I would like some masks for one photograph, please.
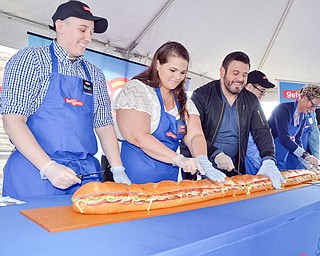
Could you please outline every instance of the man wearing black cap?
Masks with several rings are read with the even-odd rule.
[[[274,86],[276,85],[268,81],[268,79],[266,75],[260,71],[256,70],[249,72],[248,76],[246,88],[248,90],[255,94],[259,101],[260,101],[267,91],[267,89],[276,87]],[[249,135],[248,142],[248,146],[246,155],[245,160],[245,165],[246,173],[255,175],[259,170],[261,166],[261,160],[259,151],[254,141],[251,132]]]
[[[256,70],[249,72],[248,76],[246,88],[248,90],[255,94],[259,100],[260,101],[262,97],[266,94],[267,90],[268,89],[276,87],[274,86],[276,85],[268,81],[268,79],[266,75],[260,71]]]
[[[81,184],[101,179],[100,164],[94,156],[97,151],[97,141],[94,131],[98,136],[104,151],[111,165],[115,181],[130,184],[122,166],[110,108],[110,100],[107,91],[105,78],[101,70],[83,58],[84,52],[92,38],[92,33],[104,33],[108,26],[107,20],[93,15],[88,5],[78,1],[70,1],[60,5],[52,17],[53,23],[52,29],[56,31],[56,39],[48,46],[29,47],[20,51],[11,58],[6,66],[1,97],[1,112],[5,129],[16,149],[9,158],[4,171],[3,195],[18,198],[33,196],[72,194]]]

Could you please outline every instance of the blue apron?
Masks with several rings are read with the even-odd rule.
[[[302,135],[301,138],[303,148],[307,151],[309,142],[308,144],[309,133],[312,132],[312,127],[313,121],[312,117],[310,113],[307,113],[306,118],[306,123],[303,129]]]
[[[126,141],[123,141],[121,148],[121,158],[127,174],[132,183],[141,184],[151,182],[159,182],[163,180],[172,180],[177,181],[179,170],[179,168],[152,158],[142,151],[141,149]],[[159,86],[156,90],[157,96],[160,102],[161,108],[161,112],[159,124],[156,130],[152,135],[169,148],[175,152],[178,148],[185,134],[179,134],[178,131],[179,125],[185,125],[181,119],[177,120],[174,116],[165,111]],[[179,107],[176,101],[176,105]]]
[[[27,125],[42,148],[53,160],[74,170],[77,174],[81,174],[95,172],[100,169],[98,160],[93,156],[97,151],[97,143],[93,128],[94,110],[93,95],[93,88],[92,84],[90,85],[91,78],[86,66],[83,61],[81,63],[85,71],[88,81],[85,81],[79,77],[64,75],[58,73],[58,61],[53,48],[53,44],[50,44],[50,50],[52,61],[52,71],[47,92],[40,107],[33,115],[28,118]],[[55,188],[50,181],[40,179],[39,170],[30,162],[16,149],[8,159],[5,169],[4,174],[3,194],[16,198],[30,196],[39,196],[71,194],[81,186],[77,184],[65,190]],[[96,176],[83,179],[83,184],[95,180],[100,180],[101,177]]]
[[[279,137],[278,137],[274,139],[275,147],[275,154],[276,158],[277,166],[279,170],[298,169],[302,169],[304,168],[302,164],[300,162],[297,157],[293,157],[293,156],[289,151],[288,149],[283,146],[280,142]],[[289,123],[289,134],[291,139],[294,140],[296,136],[299,132],[301,128],[300,126],[295,126],[291,123],[290,125]],[[295,110],[297,106],[297,102],[296,101],[294,106],[293,113],[293,119],[294,117]],[[302,120],[300,115],[300,117],[300,123]]]

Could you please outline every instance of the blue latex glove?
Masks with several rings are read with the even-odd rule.
[[[113,178],[115,182],[130,185],[132,184],[130,180],[127,176],[125,172],[125,168],[122,166],[114,166],[110,168],[110,170],[113,174]]]
[[[265,176],[269,177],[272,182],[273,187],[276,189],[280,189],[281,187],[281,183],[286,183],[286,180],[285,180],[276,166],[274,161],[270,159],[266,159],[268,160],[264,160],[257,174],[265,175]]]
[[[223,172],[222,172],[214,168],[211,163],[206,156],[198,156],[197,159],[204,171],[206,176],[210,179],[216,181],[223,182],[226,176]]]

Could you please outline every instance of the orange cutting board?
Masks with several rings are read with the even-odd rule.
[[[74,212],[71,206],[65,206],[45,208],[39,208],[26,210],[22,210],[19,212],[51,233],[77,229],[114,223],[147,218],[192,210],[234,202],[282,192],[306,186],[310,186],[310,184],[299,184],[301,185],[286,187],[280,190],[272,190],[256,192],[249,195],[242,195],[232,196],[210,200],[198,203],[162,209],[158,209],[147,211],[128,212],[102,215],[87,215]]]

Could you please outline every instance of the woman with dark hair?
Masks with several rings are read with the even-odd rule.
[[[134,183],[158,182],[162,180],[172,180],[177,181],[179,168],[194,175],[197,171],[211,179],[220,181],[224,180],[225,174],[213,168],[207,157],[206,144],[201,127],[198,111],[192,101],[188,99],[184,88],[189,62],[189,54],[184,46],[176,42],[167,42],[157,50],[150,65],[147,70],[136,76],[124,86],[115,101],[116,119],[116,127],[118,138],[122,140],[121,157],[129,179]],[[182,139],[192,152],[193,158],[186,158],[176,152]]]

